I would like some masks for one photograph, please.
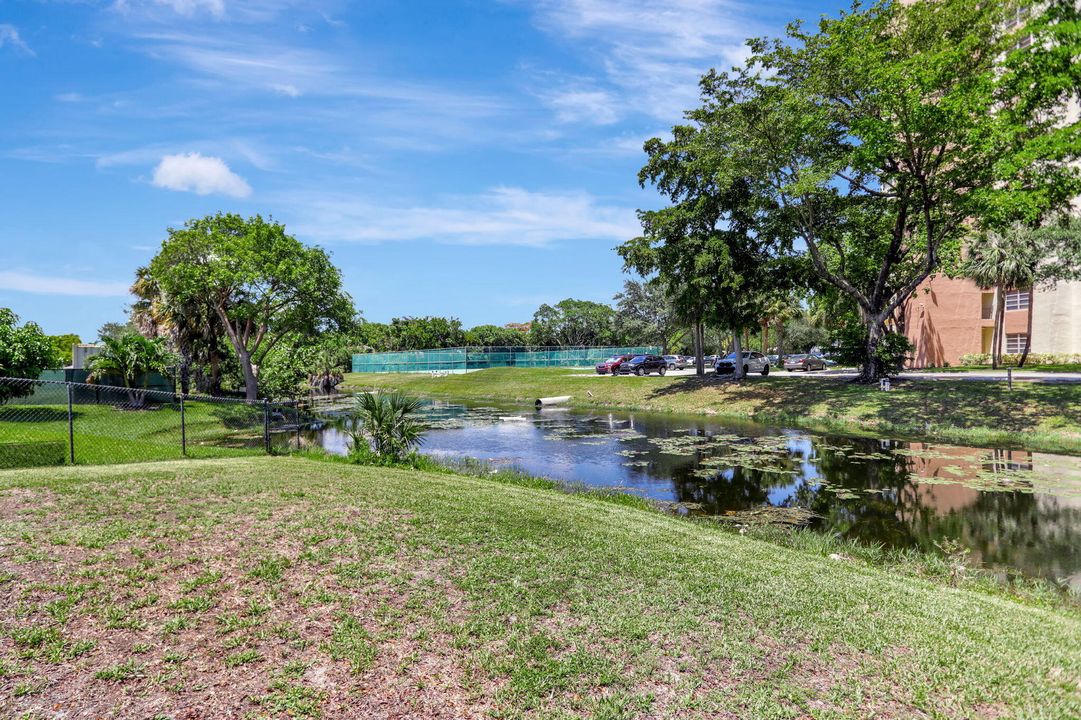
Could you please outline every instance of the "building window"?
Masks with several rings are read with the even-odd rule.
[[[1015,334],[1006,334],[1006,354],[1020,354],[1024,352],[1028,341],[1028,336],[1024,333],[1019,333]]]
[[[989,320],[993,318],[994,302],[994,294],[989,292],[981,294],[981,318],[985,320]]]
[[[1022,310],[1027,310],[1030,306],[1030,291],[1011,291],[1006,293],[1005,300],[1005,311]]]

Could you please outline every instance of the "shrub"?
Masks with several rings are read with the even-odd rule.
[[[423,443],[423,425],[413,417],[421,405],[421,401],[399,392],[387,393],[371,393],[362,395],[357,399],[355,408],[350,415],[349,431],[352,441],[351,455],[358,461],[385,460],[391,462],[401,462],[407,454]]]
[[[217,406],[211,410],[211,414],[220,420],[227,429],[241,429],[263,424],[263,408],[243,403],[230,403]]]

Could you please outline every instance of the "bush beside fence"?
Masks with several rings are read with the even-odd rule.
[[[69,464],[97,464],[268,453],[298,445],[303,431],[316,423],[315,417],[294,403],[247,402],[242,400],[181,395],[168,392],[86,384],[0,377],[0,468]]]

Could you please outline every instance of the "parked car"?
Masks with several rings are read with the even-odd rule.
[[[778,366],[778,367],[782,365],[781,359],[778,355],[774,354],[770,354],[766,356],[771,366]]]
[[[611,357],[595,366],[596,373],[603,375],[611,373],[615,374],[616,369],[624,362],[629,361],[634,356],[628,355],[617,355]]]
[[[744,375],[755,372],[764,376],[769,374],[770,365],[768,359],[761,353],[753,351],[743,351],[742,356]],[[735,352],[717,360],[714,365],[715,372],[718,374],[725,374],[734,373],[735,369],[736,356]]]
[[[817,353],[812,353],[812,355],[822,361],[825,366],[828,367],[836,366],[837,362],[826,355]]]
[[[620,363],[612,372],[615,374],[624,374],[647,375],[652,372],[656,372],[663,376],[668,369],[668,365],[664,358],[656,355],[638,355],[625,362]]]
[[[822,358],[811,354],[795,354],[786,356],[784,364],[784,370],[791,372],[797,370],[809,371],[814,370],[825,370],[826,364]]]
[[[679,355],[664,355],[663,358],[667,364],[668,370],[685,369],[688,365],[688,361],[686,357]],[[693,365],[693,358],[691,362]]]

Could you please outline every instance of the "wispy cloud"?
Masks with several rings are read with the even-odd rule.
[[[511,187],[497,187],[476,195],[449,197],[437,204],[401,206],[376,205],[353,196],[316,193],[291,196],[290,229],[306,240],[377,243],[389,241],[428,240],[452,244],[546,246],[562,241],[585,240],[623,241],[640,233],[634,209],[603,204],[593,195],[583,192],[539,192]]]
[[[5,23],[0,25],[0,48],[7,47],[11,47],[24,54],[33,57],[37,55],[34,52],[21,37],[15,26]]]
[[[698,78],[711,67],[727,67],[745,58],[744,39],[762,32],[746,3],[733,0],[545,0],[536,6],[536,22],[544,31],[582,43],[584,54],[596,61],[599,75],[611,88],[624,110],[636,112],[668,121],[678,120],[682,111],[691,106],[698,96]]]
[[[168,155],[162,158],[154,172],[153,181],[154,186],[177,191],[190,191],[200,195],[221,194],[239,198],[248,197],[252,192],[249,184],[242,178],[230,170],[228,166],[221,158],[201,156],[198,152],[178,155]]]
[[[561,122],[586,123],[605,125],[617,122],[620,118],[617,99],[610,93],[604,90],[588,88],[576,88],[556,91],[549,94],[546,99],[548,103],[556,112],[557,119]]]
[[[125,297],[129,295],[129,282],[117,282],[76,279],[14,271],[0,271],[0,290],[4,290],[37,294],[93,297]]]

